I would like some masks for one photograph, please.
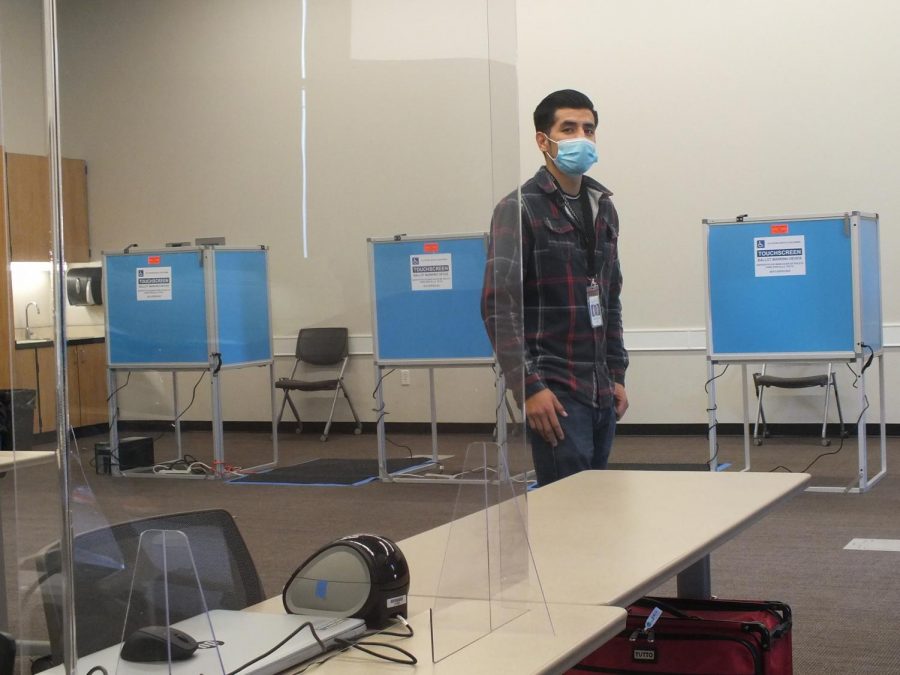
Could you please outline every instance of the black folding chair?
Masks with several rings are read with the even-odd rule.
[[[824,387],[824,407],[821,434],[821,444],[829,447],[830,441],[827,437],[827,429],[830,393],[833,388],[840,427],[840,434],[842,438],[847,438],[838,392],[837,384],[831,363],[828,363],[826,374],[801,377],[780,377],[766,374],[767,364],[763,364],[762,373],[753,373],[754,385],[758,401],[757,418],[754,425],[753,438],[755,446],[763,445],[763,438],[769,437],[768,426],[763,405],[763,395],[766,389],[770,387],[793,389],[799,389],[813,387]],[[760,423],[762,423],[762,432],[760,435]]]
[[[285,392],[278,418],[279,425],[286,405],[289,405],[297,422],[296,432],[300,434],[303,425],[300,414],[291,397],[291,392],[306,392],[333,391],[333,396],[330,413],[320,440],[326,442],[332,423],[338,396],[341,392],[347,401],[355,421],[354,434],[360,434],[362,430],[361,423],[344,385],[343,377],[349,359],[348,344],[348,329],[340,327],[330,328],[307,328],[299,330],[295,352],[296,360],[290,377],[278,379],[275,386]],[[312,366],[340,366],[336,378],[312,380],[295,379],[301,362]]]

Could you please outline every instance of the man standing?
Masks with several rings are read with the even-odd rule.
[[[629,358],[624,346],[620,296],[622,278],[618,256],[618,218],[609,190],[585,174],[597,160],[595,141],[597,114],[589,97],[571,89],[550,93],[534,110],[535,139],[545,163],[520,189],[504,198],[494,210],[482,302],[482,317],[512,391],[518,393],[517,381],[524,384],[525,411],[530,430],[533,460],[539,486],[586,469],[605,469],[617,423],[629,406],[623,381]],[[518,292],[518,278],[522,283],[521,298]]]

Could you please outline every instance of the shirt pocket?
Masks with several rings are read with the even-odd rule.
[[[574,225],[568,220],[545,217],[543,221],[542,236],[546,255],[552,259],[568,263],[576,257],[578,252],[578,240]]]

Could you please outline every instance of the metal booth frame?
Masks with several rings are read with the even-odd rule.
[[[716,364],[739,364],[741,368],[742,402],[744,441],[744,472],[751,469],[748,383],[747,364],[767,362],[815,363],[841,362],[856,365],[858,374],[857,398],[860,412],[857,422],[858,472],[848,485],[807,487],[808,492],[865,493],[884,478],[887,472],[885,384],[880,283],[879,234],[879,217],[877,213],[850,211],[834,214],[749,218],[743,215],[735,219],[703,220],[705,241],[706,275],[707,358],[709,446],[710,467],[713,471],[717,468]],[[716,350],[715,329],[712,302],[712,282],[710,267],[710,233],[713,228],[734,226],[803,223],[827,219],[842,219],[850,241],[850,270],[852,302],[852,344],[843,349],[824,351],[784,351],[728,353]],[[877,359],[879,403],[880,468],[874,476],[870,475],[867,442],[867,417],[868,407],[866,372],[868,363]],[[864,324],[865,285],[864,272],[871,273],[873,264],[875,275],[876,293],[870,293],[868,308],[877,307],[877,335],[875,340],[867,339],[867,328]],[[874,260],[863,261],[860,224],[864,221],[874,221]],[[870,325],[868,331],[876,329]]]
[[[271,322],[272,312],[269,288],[268,247],[190,246],[160,249],[130,249],[103,252],[105,313],[107,332],[107,371],[108,375],[110,428],[109,436],[110,452],[117,456],[119,448],[118,417],[118,373],[136,371],[153,372],[170,372],[172,377],[173,420],[177,451],[177,461],[183,459],[179,396],[177,377],[180,372],[207,372],[210,376],[210,400],[213,443],[213,477],[220,479],[226,477],[225,460],[224,426],[222,417],[220,371],[252,367],[268,367],[268,373],[272,423],[272,460],[243,470],[257,471],[274,467],[278,462],[278,446],[274,360],[274,350]],[[113,355],[115,331],[111,330],[108,263],[110,257],[136,256],[145,259],[183,253],[192,253],[199,256],[202,269],[206,339],[206,360],[166,361],[120,359]],[[264,284],[267,324],[256,329],[266,337],[267,353],[251,359],[228,362],[222,357],[222,319],[219,315],[216,258],[218,253],[243,253],[262,253],[264,262]],[[133,470],[121,471],[115,465],[114,474],[141,477],[210,478],[206,475],[160,473]],[[241,344],[239,336],[230,346]]]

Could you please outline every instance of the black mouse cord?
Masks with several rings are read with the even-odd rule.
[[[384,642],[370,641],[352,641],[339,638],[335,638],[335,642],[343,647],[350,649],[356,649],[375,657],[394,663],[406,665],[417,665],[417,659],[412,653],[396,645]],[[405,658],[398,658],[366,648],[368,647],[377,647],[392,650],[402,654]]]
[[[413,628],[404,617],[398,615],[391,617],[407,629],[404,633],[381,630],[370,630],[354,640],[349,640],[338,638],[334,641],[340,648],[320,660],[307,662],[296,674],[305,673],[310,669],[320,665],[354,648],[376,657],[389,661],[405,665],[415,665],[418,661],[413,654],[393,644],[369,642],[366,638],[384,636],[391,636],[403,638],[411,638],[414,634]],[[400,659],[357,646],[357,645],[378,646],[395,650],[405,655],[407,659]]]
[[[308,627],[311,633],[323,652],[326,651],[326,646],[319,637],[312,623],[310,622],[305,622],[272,648],[266,652],[256,657],[226,675],[235,675],[253,664],[270,655],[280,648],[296,635],[300,633],[303,629]]]
[[[95,673],[99,673],[102,675],[108,675],[108,671],[102,666],[98,665],[92,668],[88,671],[86,675],[94,675]]]

